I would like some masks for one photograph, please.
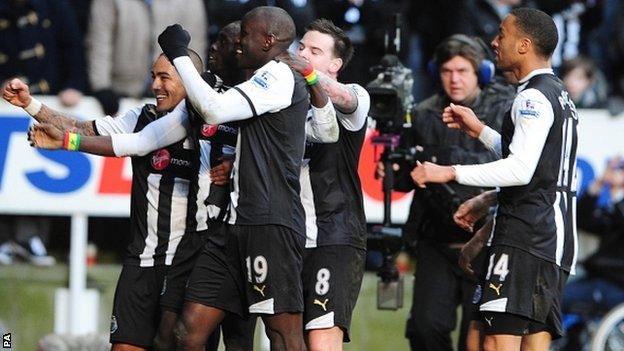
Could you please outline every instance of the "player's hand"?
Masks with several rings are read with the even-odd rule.
[[[481,196],[476,196],[467,200],[460,205],[456,211],[453,216],[454,221],[458,226],[467,231],[472,232],[475,224],[478,220],[484,217],[489,211],[489,207],[487,203],[483,200]]]
[[[467,107],[458,105],[452,103],[444,109],[442,116],[443,123],[446,123],[449,128],[462,130],[470,136],[474,138],[478,138],[485,125],[482,123],[471,109]]]
[[[426,188],[426,183],[446,183],[455,179],[455,172],[453,167],[447,166],[440,166],[430,162],[426,162],[422,163],[419,161],[417,161],[417,165],[410,174],[415,184],[422,188]]]
[[[471,263],[477,256],[480,253],[484,246],[488,236],[491,231],[492,227],[492,221],[490,220],[481,228],[477,232],[462,248],[460,252],[459,259],[459,265],[461,269],[465,272],[470,275],[474,275],[474,271],[472,267]]]
[[[41,124],[35,124],[29,128],[28,137],[31,146],[43,149],[50,149],[52,150],[61,149],[63,146],[64,133],[53,125],[46,123]]]
[[[27,107],[31,101],[32,98],[29,91],[28,85],[19,79],[15,77],[6,83],[2,90],[3,94],[3,98],[8,102],[15,106],[23,108]]]
[[[158,42],[164,54],[173,62],[174,59],[181,56],[188,56],[187,49],[191,39],[189,33],[178,24],[174,24],[167,27],[158,37]]]
[[[309,63],[308,61],[292,53],[288,52],[287,55],[280,56],[280,60],[282,61],[288,65],[294,70],[298,72],[303,75],[303,74],[307,67],[308,67]]]
[[[216,185],[220,185],[220,186],[228,184],[232,167],[233,161],[229,158],[223,158],[220,164],[210,169],[210,174],[212,183]]]

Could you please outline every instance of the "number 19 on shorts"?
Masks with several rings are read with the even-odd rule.
[[[252,258],[248,256],[246,259],[247,274],[248,282],[253,283],[263,283],[266,279],[268,272],[268,264],[266,258],[261,255],[257,256],[252,260]]]

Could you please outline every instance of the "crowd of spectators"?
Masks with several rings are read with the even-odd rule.
[[[273,5],[285,8],[294,17],[300,34],[305,25],[318,17],[328,18],[347,31],[356,48],[355,60],[343,74],[343,80],[365,84],[374,78],[370,68],[379,62],[384,53],[384,34],[394,26],[394,13],[403,13],[401,60],[413,70],[415,77],[414,93],[416,103],[432,93],[434,86],[425,69],[434,49],[441,40],[453,34],[460,33],[476,36],[488,44],[496,34],[501,19],[515,6],[530,6],[539,8],[554,17],[559,30],[560,42],[553,58],[553,66],[562,75],[569,76],[566,82],[570,90],[574,90],[573,99],[580,107],[609,108],[615,114],[624,110],[624,24],[624,6],[617,0],[460,0],[417,1],[397,0],[98,0],[1,0],[0,5],[0,83],[16,76],[26,79],[35,93],[57,95],[64,106],[76,105],[84,94],[96,97],[107,114],[116,114],[120,97],[142,97],[149,94],[149,65],[159,53],[155,46],[156,35],[172,22],[181,23],[192,35],[191,47],[206,58],[208,45],[222,26],[240,17],[251,8],[261,5]]]

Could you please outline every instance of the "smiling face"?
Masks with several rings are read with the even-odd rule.
[[[478,91],[478,77],[470,60],[458,55],[440,65],[440,77],[443,88],[446,94],[453,103],[461,103],[475,96]]]
[[[185,97],[186,93],[181,80],[175,68],[164,55],[160,55],[153,65],[151,74],[153,79],[152,86],[152,90],[156,98],[156,104],[158,112],[164,112],[173,110]]]
[[[236,69],[236,44],[239,40],[240,34],[240,24],[230,24],[226,26],[219,32],[217,40],[210,46],[209,57],[209,66],[211,71],[220,76],[224,76],[224,71]]]
[[[241,23],[241,28],[239,44],[237,49],[236,56],[238,63],[238,67],[242,69],[254,69],[259,67],[263,64],[263,60],[266,55],[268,48],[267,44],[268,38],[266,26],[254,15],[246,15]]]
[[[305,33],[305,34],[301,40],[297,53],[297,55],[312,64],[314,68],[324,73],[335,77],[342,66],[342,60],[334,56],[334,39],[331,35],[312,30]]]

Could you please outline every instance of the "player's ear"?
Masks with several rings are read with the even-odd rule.
[[[273,34],[269,34],[265,36],[265,38],[264,42],[262,46],[262,50],[266,52],[270,50],[274,45],[276,41],[277,38]]]
[[[340,70],[343,64],[343,62],[341,58],[335,58],[330,61],[329,68],[330,73],[335,74],[337,74]]]

